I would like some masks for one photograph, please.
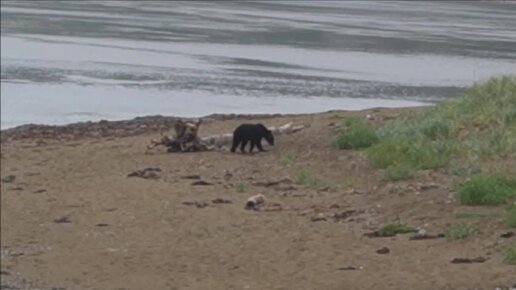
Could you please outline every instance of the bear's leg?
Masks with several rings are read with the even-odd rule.
[[[259,139],[256,144],[258,149],[263,152],[264,151],[265,151],[262,146],[261,143],[261,139]]]
[[[253,153],[252,152],[255,146],[256,142],[256,140],[252,139],[251,142],[249,153]]]
[[[233,139],[233,143],[231,148],[231,152],[234,153],[236,149],[240,142],[240,139],[234,137]]]
[[[240,151],[243,153],[245,153],[245,146],[247,145],[248,141],[249,140],[243,140],[240,147]]]

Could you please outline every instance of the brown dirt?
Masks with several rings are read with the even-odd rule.
[[[509,229],[499,217],[456,220],[455,213],[467,210],[486,210],[459,206],[449,194],[463,178],[447,175],[441,170],[420,172],[414,181],[384,182],[382,171],[372,167],[358,151],[337,150],[329,145],[343,116],[373,114],[382,119],[408,113],[412,110],[381,110],[355,112],[333,112],[311,115],[256,118],[268,126],[291,122],[312,124],[296,134],[278,136],[274,147],[267,146],[268,152],[246,155],[225,152],[167,153],[161,147],[146,155],[145,148],[151,138],[158,138],[159,126],[125,135],[124,123],[112,124],[111,133],[93,135],[80,130],[59,141],[59,133],[37,134],[12,130],[2,133],[1,176],[14,175],[16,179],[1,183],[1,275],[3,287],[51,289],[181,289],[492,289],[511,286],[516,283],[516,268],[503,263],[504,251],[515,238],[501,238]],[[447,225],[467,222],[475,224],[481,233],[465,240],[451,241],[444,239],[408,240],[412,234],[375,238],[363,236],[384,224],[399,221],[438,235]],[[204,123],[201,127],[200,135],[230,132],[244,120],[240,117]],[[319,181],[318,186],[306,186],[293,183],[299,170],[309,170]],[[266,206],[257,211],[244,209],[247,197],[262,193],[266,198]],[[503,161],[493,160],[482,165],[515,171],[516,161],[510,158]],[[476,258],[480,256],[488,259],[482,263],[451,264],[454,258]],[[160,168],[146,171],[150,178],[128,177],[130,173],[146,168]],[[284,158],[287,151],[294,152],[298,159],[287,164]],[[384,247],[389,248],[388,253],[376,253]],[[503,213],[503,207],[487,209]],[[243,193],[237,189],[236,183],[242,183]],[[63,133],[72,130],[59,128]]]

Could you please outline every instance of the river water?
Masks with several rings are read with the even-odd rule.
[[[140,1],[1,1],[1,127],[6,128],[27,123],[60,124],[90,120],[113,120],[156,114],[193,117],[216,113],[304,113],[338,109],[352,110],[373,107],[396,107],[426,104],[457,96],[467,86],[495,75],[516,73],[516,4],[507,1],[455,2],[404,1],[399,2],[335,1],[243,1],[180,2]]]

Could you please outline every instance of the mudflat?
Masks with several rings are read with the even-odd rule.
[[[460,205],[453,198],[454,189],[465,178],[448,174],[442,170],[425,170],[409,181],[386,181],[381,170],[373,167],[360,150],[339,150],[330,145],[344,117],[374,115],[377,123],[406,114],[416,109],[377,109],[355,112],[339,111],[308,115],[220,118],[201,124],[200,136],[227,133],[243,122],[260,122],[268,126],[276,126],[291,122],[310,126],[294,134],[277,136],[274,148],[263,143],[267,152],[247,154],[224,152],[168,153],[162,147],[145,152],[151,138],[159,138],[159,129],[147,125],[128,135],[122,122],[101,134],[84,134],[94,123],[75,130],[62,128],[47,136],[30,133],[2,132],[1,161],[1,289],[364,289],[483,289],[508,288],[516,283],[515,267],[504,263],[504,251],[515,238],[503,220],[503,207],[487,208],[494,216],[468,219],[478,229],[478,233],[466,239],[451,241],[439,235],[448,226],[460,223],[456,214],[477,209]],[[388,223],[407,223],[420,232],[379,237],[369,234]],[[510,157],[481,161],[482,168],[499,168],[516,175],[516,158]],[[264,194],[266,201],[258,210],[245,209],[246,199],[255,194]],[[145,169],[148,174],[130,174]]]

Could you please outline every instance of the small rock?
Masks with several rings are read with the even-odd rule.
[[[212,202],[212,203],[217,204],[231,204],[232,202],[233,201],[223,199],[221,198],[215,198],[217,199],[213,199]]]
[[[347,266],[349,267],[342,267],[336,269],[338,270],[358,270],[358,268],[351,266]]]
[[[208,203],[204,201],[199,201],[201,202],[195,202],[195,206],[198,208],[203,208],[208,206]]]
[[[500,235],[501,238],[510,238],[514,236],[515,235],[514,232],[510,231],[508,232],[507,232],[503,234]]]
[[[390,249],[386,247],[383,247],[379,249],[376,252],[379,254],[388,254],[390,253]]]
[[[245,209],[257,209],[257,208],[265,203],[265,196],[261,194],[257,194],[259,195],[254,195],[248,198],[247,203],[246,201]]]
[[[324,187],[323,187],[319,189],[318,188],[318,192],[327,192],[331,190],[331,187],[327,186],[326,186]]]
[[[130,173],[126,176],[129,177],[138,177],[146,179],[159,179],[160,177],[158,173],[156,172],[161,172],[161,169],[156,167],[157,168],[150,167],[142,170],[138,170]]]
[[[375,232],[365,233],[363,235],[370,238],[387,237],[392,237],[396,236],[396,233],[386,233],[378,231],[373,231]]]
[[[190,175],[185,175],[180,177],[180,178],[185,179],[201,179],[201,176],[197,174],[194,174]]]
[[[71,223],[71,220],[66,216],[64,216],[60,218],[54,220],[55,223]]]
[[[196,206],[198,208],[203,208],[208,206],[208,203],[204,201],[186,201],[181,203],[184,205],[191,206]]]
[[[12,187],[14,188],[9,188],[9,190],[15,191],[19,191],[23,190],[23,187]]]
[[[351,216],[356,213],[356,210],[350,209],[352,210],[348,210],[338,213],[334,214],[334,217],[337,221],[345,219]]]
[[[424,190],[422,191],[434,188],[438,188],[439,186],[438,184],[434,183],[430,183],[424,184],[418,183],[417,182],[416,187],[419,190]]]
[[[409,237],[409,240],[423,240],[434,239],[441,238],[445,237],[444,234],[431,235],[431,234],[424,233],[420,234],[418,231],[418,233],[414,235]]]
[[[108,224],[104,223],[98,223],[100,224],[96,224],[95,226],[100,227],[105,227],[110,226]]]
[[[41,189],[34,191],[34,193],[43,193],[47,191],[46,189]]]
[[[197,181],[196,181],[192,183],[191,182],[191,186],[206,186],[213,185],[213,183],[211,183],[201,180]]]
[[[324,214],[320,213],[316,216],[311,218],[311,222],[325,221],[327,220]]]
[[[4,177],[0,180],[5,183],[10,183],[15,181],[16,177],[15,175],[8,175]]]

